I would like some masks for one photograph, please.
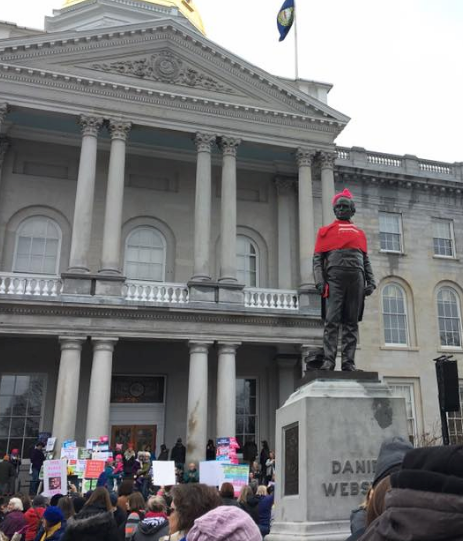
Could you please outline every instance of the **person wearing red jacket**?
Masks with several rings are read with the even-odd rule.
[[[353,224],[351,219],[355,213],[355,206],[352,195],[348,189],[335,195],[332,202],[336,221],[318,230],[313,259],[313,268],[316,288],[322,297],[325,324],[324,329],[324,359],[320,370],[334,370],[335,366],[340,325],[342,325],[342,371],[356,371],[355,354],[358,337],[358,322],[362,319],[365,296],[371,295],[376,287],[372,269],[367,250],[367,240],[364,232]]]
[[[46,498],[40,495],[38,495],[33,498],[32,505],[25,513],[24,516],[28,524],[28,528],[25,534],[25,541],[33,541],[35,538],[41,526],[41,522],[47,505],[47,501]]]

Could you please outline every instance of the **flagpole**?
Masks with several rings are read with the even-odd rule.
[[[296,0],[294,0],[294,27],[295,49],[295,78],[296,82],[299,78],[298,59],[298,36],[297,32],[298,20],[298,16],[296,6]]]

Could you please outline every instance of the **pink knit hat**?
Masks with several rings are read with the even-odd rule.
[[[247,513],[235,506],[220,506],[195,520],[194,526],[189,532],[186,537],[187,541],[262,541],[262,536],[257,526]]]

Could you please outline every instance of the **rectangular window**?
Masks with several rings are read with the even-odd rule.
[[[415,401],[414,384],[410,382],[404,382],[392,379],[386,379],[387,383],[393,392],[394,395],[402,397],[405,399],[409,438],[412,444],[417,445],[418,441],[418,435],[416,415]]]
[[[463,444],[463,381],[460,380],[459,390],[460,398],[460,411],[456,412],[448,412],[447,414],[449,430],[450,445],[459,445]]]
[[[402,228],[402,219],[401,214],[397,213],[383,212],[379,212],[380,251],[399,253],[403,253]]]
[[[453,221],[448,219],[433,219],[433,235],[434,255],[442,257],[455,257],[453,227]]]
[[[38,437],[41,424],[42,411],[45,394],[45,385],[46,377],[42,375],[5,375],[0,376],[0,453],[4,454],[15,448],[19,450],[22,457],[29,458],[29,452],[36,442]]]
[[[236,379],[236,436],[241,450],[246,442],[257,442],[258,436],[258,423],[257,400],[257,379]]]

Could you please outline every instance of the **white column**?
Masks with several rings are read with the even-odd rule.
[[[82,131],[82,140],[77,185],[70,255],[69,272],[89,272],[88,255],[90,246],[93,212],[95,185],[97,157],[97,142],[98,134],[103,124],[103,118],[82,115],[79,121]]]
[[[218,342],[218,366],[217,389],[217,409],[216,432],[217,437],[236,437],[236,351],[240,344],[232,342]]]
[[[86,439],[97,438],[104,435],[109,435],[109,427],[110,405],[113,353],[117,338],[93,338],[93,358],[90,383],[87,417],[86,434]]]
[[[205,459],[205,453],[208,435],[207,428],[208,388],[208,350],[212,342],[189,342],[190,356],[188,393],[187,428],[187,462],[198,462]]]
[[[0,103],[0,185],[1,185],[3,165],[6,154],[10,145],[10,141],[6,136],[2,135],[2,127],[7,114],[8,114],[9,110],[8,104],[4,102],[5,103]]]
[[[219,281],[228,282],[232,283],[237,281],[236,256],[236,216],[237,212],[236,189],[236,159],[237,149],[241,141],[237,139],[229,137],[222,137],[219,145],[223,155],[221,191],[221,245],[220,276]]]
[[[62,442],[74,439],[77,413],[79,388],[82,346],[85,340],[85,337],[72,337],[74,338],[60,337],[61,354],[55,402],[52,436],[57,438],[57,443],[54,449],[60,449]]]
[[[274,179],[277,191],[278,201],[278,285],[279,289],[291,289],[293,285],[292,282],[292,264],[293,258],[291,254],[291,217],[292,211],[291,204],[295,186],[294,180],[282,177]]]
[[[335,194],[334,169],[334,164],[336,157],[336,153],[326,152],[320,152],[321,173],[322,195],[322,207],[323,225],[328,225],[334,220],[332,201]]]
[[[196,189],[195,204],[195,221],[194,244],[194,270],[192,280],[211,280],[210,263],[211,212],[211,148],[216,139],[215,135],[197,133],[195,139],[197,151]]]
[[[120,260],[122,215],[124,190],[126,148],[126,143],[131,126],[130,122],[110,120],[108,126],[111,138],[111,143],[104,224],[101,268],[99,272],[116,275],[121,273],[121,264]]]
[[[300,269],[300,287],[303,288],[313,284],[312,262],[315,240],[312,183],[312,163],[316,152],[312,150],[299,148],[296,155],[299,169],[298,191],[299,197],[299,247]]]

